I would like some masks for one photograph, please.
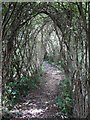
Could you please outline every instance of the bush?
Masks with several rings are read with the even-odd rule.
[[[2,99],[3,99],[3,102],[4,104],[9,110],[13,108],[16,103],[20,101],[20,99],[22,96],[26,96],[28,94],[28,90],[30,93],[30,90],[33,90],[37,88],[40,81],[40,75],[36,74],[34,76],[30,77],[24,76],[16,81],[11,82],[7,83],[5,88],[5,92]]]
[[[72,109],[72,97],[71,88],[69,80],[65,79],[65,80],[60,81],[59,88],[59,93],[61,93],[57,96],[56,100],[56,104],[60,109],[60,111],[66,115],[68,117],[72,116],[71,115]]]

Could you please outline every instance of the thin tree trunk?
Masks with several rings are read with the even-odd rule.
[[[88,78],[89,76],[88,81],[88,120],[90,120],[90,3],[88,3],[88,7],[89,13],[88,11],[89,18],[88,23],[89,21],[88,26],[88,43],[89,47],[88,45],[89,49],[88,47],[89,59],[89,69],[88,73],[89,71],[88,76],[89,74]]]

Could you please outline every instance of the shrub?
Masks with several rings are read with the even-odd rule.
[[[16,103],[20,101],[20,99],[22,96],[26,96],[28,94],[28,90],[30,93],[30,90],[33,90],[37,88],[40,81],[40,75],[36,74],[34,76],[30,77],[24,76],[19,79],[16,81],[11,82],[7,83],[5,87],[5,91],[2,100],[3,98],[3,103],[9,110],[13,108]]]
[[[65,80],[60,81],[59,88],[59,94],[56,99],[56,104],[60,109],[60,111],[66,115],[68,117],[70,117],[72,110],[72,95],[71,91],[72,93],[70,84],[69,80],[65,79]]]

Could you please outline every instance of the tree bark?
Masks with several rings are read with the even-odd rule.
[[[88,120],[90,120],[90,1],[88,4],[88,17],[89,15],[88,19],[89,17],[88,22],[89,22],[88,25],[88,47],[89,61],[89,65],[88,76],[89,74],[88,79]]]

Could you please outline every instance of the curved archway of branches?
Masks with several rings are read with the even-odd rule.
[[[90,103],[89,99],[90,93],[89,86],[89,70],[88,72],[89,64],[88,56],[89,54],[87,44],[89,40],[88,34],[89,32],[89,22],[84,20],[90,19],[89,18],[89,3],[84,5],[85,4],[79,3],[67,3],[69,4],[61,3],[36,3],[38,2],[32,3],[3,3],[3,8],[2,29],[3,27],[2,36],[3,48],[2,53],[3,51],[3,64],[2,68],[3,72],[2,76],[3,78],[3,88],[5,88],[6,84],[11,83],[13,83],[13,81],[17,81],[19,79],[23,76],[29,76],[32,78],[36,75],[40,69],[41,64],[43,63],[43,59],[46,52],[47,52],[47,54],[46,58],[56,63],[57,65],[62,67],[66,76],[66,78],[69,82],[70,86],[71,95],[73,102],[72,108],[73,116],[80,117],[86,117],[90,112]],[[55,40],[54,42],[53,37],[53,35]],[[88,108],[88,113],[86,112],[87,110]]]

